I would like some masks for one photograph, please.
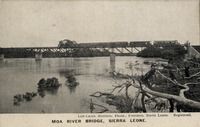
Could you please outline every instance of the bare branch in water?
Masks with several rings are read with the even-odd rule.
[[[108,108],[105,107],[105,106],[98,104],[94,103],[92,100],[92,98],[90,102],[90,107],[91,113],[95,113],[93,112],[95,108],[95,106],[103,108],[103,110],[98,112],[94,112],[97,113],[103,113],[107,111],[109,111]]]
[[[110,93],[107,93],[98,91],[94,93],[89,96],[98,97],[105,96],[114,95]]]
[[[164,74],[166,70],[163,71],[155,68],[152,68],[151,70],[147,72],[144,76],[138,77],[133,77],[135,76],[130,77],[130,79],[125,82],[121,84],[115,83],[119,85],[113,87],[110,92],[107,93],[98,91],[90,95],[91,96],[96,97],[100,97],[104,96],[108,99],[109,103],[108,104],[114,105],[119,108],[124,108],[125,113],[126,112],[130,112],[134,111],[135,107],[136,109],[139,107],[136,107],[136,102],[141,101],[141,107],[140,111],[147,112],[146,105],[152,102],[156,103],[154,108],[157,106],[162,106],[163,104],[164,108],[166,108],[164,102],[161,102],[163,98],[165,102],[169,102],[167,103],[170,107],[169,108],[169,112],[173,112],[175,108],[175,104],[176,104],[176,108],[178,112],[180,111],[181,107],[180,105],[188,107],[192,109],[199,110],[200,110],[200,102],[189,99],[185,97],[185,92],[188,92],[190,89],[189,85],[193,84],[194,85],[200,84],[200,82],[188,82],[183,84],[179,83],[183,80],[177,80],[167,76]],[[163,79],[169,83],[173,84],[173,86],[178,86],[177,89],[179,91],[177,95],[174,95],[174,94],[157,91],[155,88],[162,88],[162,82]],[[130,86],[134,87],[138,89],[137,93],[135,95],[134,99],[131,98],[128,93]],[[121,97],[117,96],[113,94],[117,89],[119,93],[123,91],[121,90],[125,90],[125,96]],[[177,68],[176,70],[178,71],[173,71],[172,73],[176,72],[177,74],[178,75],[182,77],[182,73],[180,72],[181,68],[175,67]],[[199,75],[200,73],[200,72],[194,74],[186,79],[190,79]],[[155,79],[162,81],[155,83]],[[156,78],[158,75],[162,77],[161,79]],[[163,87],[164,90],[167,87]],[[169,70],[167,71],[171,71],[173,70]],[[152,86],[152,82],[154,83]],[[163,84],[165,84],[164,81]],[[138,98],[141,97],[140,99]]]

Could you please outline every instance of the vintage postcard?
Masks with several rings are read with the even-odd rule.
[[[3,127],[27,126],[31,127],[48,126],[52,127],[85,126],[129,126],[148,127],[152,126],[167,127],[174,127],[178,126],[185,127],[191,126],[196,127],[200,126],[200,24],[200,0],[194,0],[93,0],[77,0],[73,1],[69,0],[0,0],[0,126]]]

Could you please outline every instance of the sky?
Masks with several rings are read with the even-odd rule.
[[[121,41],[164,40],[177,40],[181,43],[185,43],[187,40],[194,44],[200,44],[199,34],[199,0],[145,0],[140,1],[136,0],[114,1],[99,0],[93,1],[92,0],[82,1],[78,0],[74,1],[37,0],[38,1],[28,0],[29,1],[21,0],[17,1],[11,0],[6,1],[0,0],[0,47],[11,47],[52,46],[56,46],[60,40],[67,39],[74,40],[80,43],[88,42]]]

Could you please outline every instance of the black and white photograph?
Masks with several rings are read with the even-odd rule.
[[[70,113],[169,113],[200,112],[200,43],[199,8],[200,4],[199,0],[127,0],[123,1],[117,0],[74,0],[76,1],[64,0],[0,0],[0,114],[37,114]]]

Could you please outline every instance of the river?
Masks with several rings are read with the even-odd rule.
[[[110,67],[110,57],[86,57],[82,58],[43,58],[41,62],[36,62],[35,59],[29,58],[20,58],[6,59],[0,63],[0,112],[3,113],[90,113],[89,104],[91,98],[92,98],[93,102],[101,104],[111,109],[107,112],[117,112],[116,108],[106,104],[103,99],[99,99],[93,98],[89,96],[91,94],[97,91],[109,91],[109,89],[113,88],[112,85],[116,85],[117,82],[123,82],[123,81],[114,79],[109,75]],[[62,86],[56,90],[52,91],[45,91],[43,96],[38,95],[28,102],[24,102],[17,106],[13,105],[13,96],[17,94],[23,94],[27,92],[37,92],[37,85],[38,81],[42,78],[50,78],[53,77],[57,77]],[[141,64],[146,59],[130,56],[124,57],[116,56],[116,71],[123,73],[133,73],[127,67],[127,62],[131,62],[135,64],[137,60],[139,64],[140,63],[139,67],[144,68],[141,70],[136,69],[138,68],[133,68],[133,72],[139,74],[143,73],[149,69],[149,65],[145,65]],[[74,73],[77,80],[80,84],[75,88],[71,89],[65,85],[66,79],[64,75],[67,71],[71,71]],[[147,59],[152,60],[151,57]]]

